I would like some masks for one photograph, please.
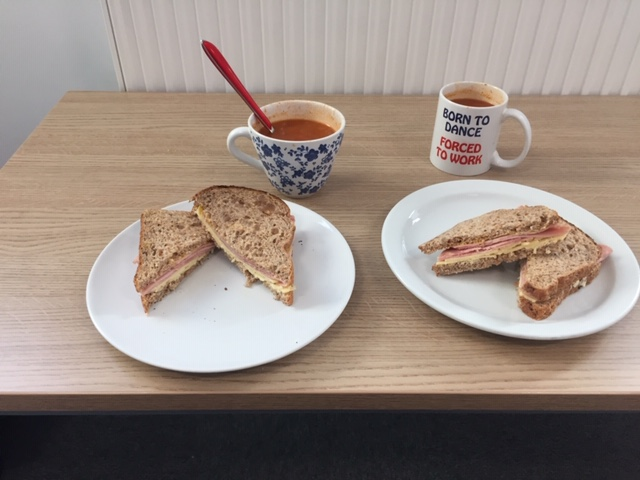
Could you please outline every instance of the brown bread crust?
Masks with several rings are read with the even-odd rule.
[[[294,283],[294,268],[292,254],[292,246],[295,233],[295,222],[286,203],[278,197],[263,191],[245,187],[231,186],[213,186],[196,193],[192,199],[194,203],[194,211],[201,209],[201,219],[214,238],[219,237],[223,243],[234,249],[240,254],[248,259],[261,270],[268,272],[283,285],[291,287]],[[246,276],[249,284],[256,280],[242,260],[224,250],[228,257]],[[265,283],[272,291],[275,298],[290,306],[293,302],[294,292],[281,293],[273,289],[271,284]]]
[[[556,211],[545,206],[525,206],[512,209],[502,209],[491,211],[479,216],[461,222],[434,238],[420,245],[419,249],[426,254],[454,247],[477,244],[508,235],[537,233],[545,230],[560,221],[560,217]]]

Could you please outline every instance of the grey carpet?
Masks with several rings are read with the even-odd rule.
[[[640,413],[543,414],[509,413],[304,412],[300,413],[241,413],[120,415],[0,416],[0,452],[4,465],[0,480],[93,479],[231,479],[544,479],[640,479]]]

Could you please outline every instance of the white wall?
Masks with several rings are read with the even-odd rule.
[[[501,86],[510,94],[640,95],[640,0],[173,0],[107,0],[127,91],[232,91],[199,48],[201,37],[216,43],[251,92],[318,93],[435,94],[444,83],[464,79],[490,82]]]
[[[111,52],[106,21],[103,12],[103,0],[0,0],[0,166],[1,168],[67,90],[119,90],[119,83]]]

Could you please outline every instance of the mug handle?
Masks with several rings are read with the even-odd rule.
[[[526,116],[519,110],[507,108],[503,113],[502,118],[502,123],[508,118],[515,118],[523,127],[525,135],[525,144],[519,156],[514,159],[508,160],[501,158],[497,151],[494,152],[491,164],[494,165],[505,168],[509,168],[514,167],[524,160],[530,148],[532,139],[532,133],[530,123]]]
[[[251,139],[250,133],[248,127],[237,127],[228,134],[227,141],[227,147],[230,153],[242,162],[259,170],[265,173],[265,170],[260,160],[242,151],[235,143],[237,139],[242,137]]]

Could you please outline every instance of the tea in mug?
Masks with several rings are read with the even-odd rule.
[[[257,129],[258,133],[271,138],[288,141],[305,141],[323,138],[332,135],[336,130],[330,126],[318,121],[298,118],[275,121],[271,123],[274,129],[273,133],[268,131],[262,124]]]
[[[495,105],[485,100],[474,98],[452,98],[446,97],[451,101],[460,105],[472,107],[491,107],[495,106]]]

